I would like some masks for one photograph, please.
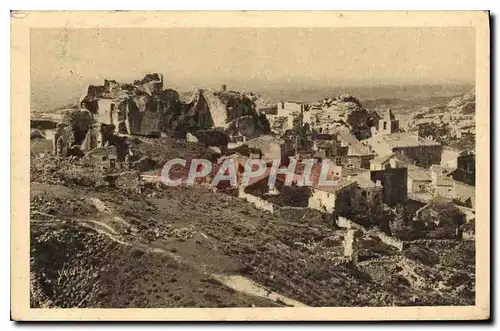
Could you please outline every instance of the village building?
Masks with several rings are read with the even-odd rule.
[[[347,156],[340,155],[335,158],[335,164],[350,167],[369,169],[370,167],[370,161],[374,158],[375,154],[371,151],[369,147],[363,144],[346,128],[339,128],[335,130],[341,143],[341,146],[347,148]]]
[[[453,169],[443,167],[439,165],[432,165],[430,168],[432,181],[432,185],[434,190],[434,194],[441,197],[452,199],[455,197],[454,188],[453,189],[454,184],[454,180],[449,176]]]
[[[451,174],[452,178],[463,183],[474,186],[475,184],[475,153],[472,151],[465,151],[461,152],[457,158],[457,163],[456,168]]]
[[[454,199],[459,201],[467,207],[470,208],[475,209],[475,186],[469,185],[459,181],[454,180],[453,185],[454,183],[453,190],[454,188],[455,197]]]
[[[442,148],[441,144],[431,138],[421,139],[416,132],[398,132],[384,135],[377,134],[373,134],[369,141],[371,146],[376,153],[381,156],[395,153],[401,156],[401,158],[406,159],[418,166],[428,168],[433,164],[440,164],[441,160]]]
[[[342,143],[338,137],[338,135],[332,134],[314,134],[310,137],[313,143],[312,149],[314,152],[313,156],[320,160],[325,159],[331,159],[336,160],[335,165],[342,165],[341,159],[336,159],[337,157],[342,158],[346,158],[348,154],[348,146],[342,146]]]
[[[461,181],[458,181],[453,178],[453,174],[456,170],[449,168],[442,167],[434,164],[431,168],[432,180],[434,195],[454,200],[470,208],[475,208],[475,187]]]
[[[278,174],[274,186],[269,185],[270,168],[267,169],[263,175],[251,178],[247,186],[240,186],[240,196],[267,210],[275,210],[270,204],[286,205],[297,207],[306,207],[326,213],[335,213],[341,216],[347,216],[353,213],[363,213],[372,212],[381,206],[383,198],[381,183],[371,183],[369,171],[364,170],[364,175],[353,177],[343,174],[341,167],[331,166],[328,170],[326,178],[334,183],[330,185],[319,185],[319,177],[321,168],[319,164],[314,165],[308,178],[311,182],[312,186],[300,186],[303,182],[305,165],[301,163],[297,163],[291,184],[291,186],[285,185],[286,175]]]
[[[300,121],[301,126],[307,123],[310,124],[311,122],[311,118],[310,105],[304,103],[293,101],[288,101],[286,102],[278,102],[277,106],[276,115],[270,115],[274,116],[273,121],[274,123],[279,119],[281,125],[284,127],[284,131],[293,129],[297,122]]]
[[[270,125],[270,128],[273,133],[279,134],[283,133],[288,130],[291,130],[293,127],[293,120],[289,121],[289,117],[281,117],[277,115],[273,115],[267,114],[266,117],[269,121]]]
[[[472,119],[464,119],[466,120],[461,120],[454,123],[450,125],[450,134],[452,137],[460,139],[461,138],[468,134],[475,134],[475,121]]]
[[[308,105],[300,102],[292,101],[288,101],[286,102],[278,102],[277,107],[277,115],[280,116],[286,116],[284,117],[291,115],[297,116],[302,112],[304,112],[308,110]]]
[[[406,202],[408,198],[408,190],[407,186],[408,178],[408,171],[406,167],[402,167],[398,168],[388,168],[381,170],[370,171],[370,177],[371,181],[376,183],[379,181],[383,188],[383,202],[389,206],[393,206],[397,204]]]
[[[381,181],[373,182],[371,179],[371,174],[368,170],[351,178],[356,182],[357,186],[357,190],[353,191],[355,195],[353,200],[358,202],[356,206],[358,211],[369,213],[373,213],[379,210],[383,202],[383,187]]]
[[[395,168],[406,167],[406,163],[403,161],[399,160],[396,154],[388,154],[386,155],[378,156],[371,160],[370,161],[370,170],[376,171],[377,170],[382,170],[390,168]]]
[[[293,142],[288,140],[283,139],[279,137],[270,135],[262,135],[262,136],[252,139],[246,141],[245,143],[248,147],[253,149],[257,149],[261,151],[261,158],[267,161],[279,160],[283,164],[287,164],[289,161],[289,157],[294,155],[294,149]]]
[[[355,171],[351,168],[344,168],[340,166],[330,165],[327,174],[327,180],[334,180],[334,184],[326,186],[319,184],[320,164],[313,167],[310,178],[312,183],[311,190],[307,204],[308,208],[318,210],[327,213],[335,212],[339,216],[347,216],[354,213],[364,213],[373,212],[381,206],[383,199],[382,186],[380,182],[376,183],[372,182],[370,178],[370,172],[365,169],[358,169]],[[301,181],[302,167],[295,169],[298,176],[294,181]]]
[[[452,175],[456,170],[451,167],[446,167],[439,165],[433,165],[428,169],[409,164],[399,159],[397,154],[374,158],[371,163],[370,168],[373,171],[381,171],[386,169],[401,168],[407,168],[407,195],[409,199],[426,204],[436,196],[456,201],[470,208],[474,208],[475,202],[475,187],[453,179]]]
[[[377,157],[371,161],[370,168],[371,171],[382,171],[387,169],[402,168],[407,168],[407,181],[406,185],[407,189],[407,198],[422,203],[426,203],[432,199],[434,191],[432,180],[431,171],[428,169],[416,166],[399,159],[397,154],[391,154]]]
[[[453,168],[457,168],[458,164],[457,161],[461,151],[455,149],[448,146],[443,146],[442,150],[441,163],[440,165],[444,167]]]
[[[407,187],[408,189],[408,193],[413,195],[417,194],[424,195],[428,195],[432,190],[432,174],[430,170],[412,165],[407,165],[408,177]]]
[[[346,213],[351,210],[351,199],[353,195],[353,189],[356,185],[355,181],[345,178],[339,178],[334,186],[320,186],[316,185],[312,187],[310,196],[308,202],[308,208],[318,210],[322,212],[329,213],[335,212],[341,214]]]

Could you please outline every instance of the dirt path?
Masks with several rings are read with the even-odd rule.
[[[308,306],[298,301],[294,300],[272,291],[268,290],[259,284],[243,276],[239,275],[232,275],[228,276],[222,275],[211,275],[214,279],[223,284],[237,291],[252,295],[270,299],[276,302],[284,304],[288,306],[299,307],[306,307]]]
[[[241,293],[254,296],[265,298],[286,306],[297,306],[305,307],[306,305],[300,302],[269,290],[250,279],[241,275],[224,275],[207,273],[205,265],[184,259],[178,255],[159,247],[152,247],[142,244],[125,241],[120,235],[118,223],[122,226],[130,224],[118,216],[103,202],[97,198],[89,198],[89,202],[93,204],[101,214],[102,220],[90,219],[72,219],[82,225],[104,235],[119,244],[129,246],[148,252],[166,255],[178,263],[185,265],[198,271],[215,280],[221,284]],[[48,220],[38,220],[32,219],[31,222],[42,223],[48,223],[61,222],[57,219],[53,218]],[[200,233],[212,246],[213,244],[205,233]]]

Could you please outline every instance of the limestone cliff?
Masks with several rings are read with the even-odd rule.
[[[231,136],[240,136],[253,137],[269,132],[269,124],[265,116],[259,115],[251,96],[244,93],[229,91],[196,90],[189,100],[182,100],[178,92],[172,89],[163,90],[163,77],[158,74],[147,75],[141,80],[137,80],[132,84],[121,84],[111,80],[106,80],[104,86],[90,86],[86,94],[81,100],[81,107],[88,109],[94,116],[98,122],[113,124],[125,123],[127,133],[140,135],[144,135],[171,130],[186,132],[192,132],[214,128],[220,128]]]

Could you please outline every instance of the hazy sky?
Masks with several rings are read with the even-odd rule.
[[[317,86],[350,84],[354,85],[474,83],[475,69],[475,29],[466,27],[426,28],[399,28],[247,28],[243,29],[225,28],[113,29],[36,29],[31,31],[31,77],[33,85],[44,84],[59,86],[65,83],[67,89],[80,89],[90,83],[100,83],[105,77],[127,82],[150,72],[164,73],[166,86],[177,88],[216,87],[226,82],[232,89],[256,89],[284,87],[313,88]]]

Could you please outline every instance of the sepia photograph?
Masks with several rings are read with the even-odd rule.
[[[489,18],[487,12],[108,12],[12,12],[12,114],[13,156],[12,277],[14,318],[30,320],[128,319],[243,320],[489,319],[489,139]]]

